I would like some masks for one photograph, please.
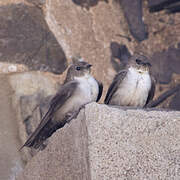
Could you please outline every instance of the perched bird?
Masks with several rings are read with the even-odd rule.
[[[49,137],[58,129],[64,126],[68,122],[77,116],[81,108],[88,103],[99,100],[102,94],[103,87],[101,82],[100,84],[90,73],[91,71],[91,65],[84,61],[74,60],[73,64],[69,68],[67,74],[66,79],[64,83],[60,89],[50,102],[49,109],[43,117],[40,123],[36,129],[21,148],[21,150],[24,146],[36,148],[34,149],[42,148],[44,141]]]
[[[150,68],[151,64],[148,62],[146,57],[141,55],[135,55],[130,58],[128,63],[127,64],[125,69],[121,71],[114,77],[113,81],[108,90],[107,94],[105,98],[105,104],[118,105],[122,106],[126,106],[143,107],[153,98],[155,89],[155,83],[154,79],[150,73]]]

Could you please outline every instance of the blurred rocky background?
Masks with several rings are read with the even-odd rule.
[[[93,73],[97,79],[103,82],[104,86],[103,96],[100,103],[102,103],[108,87],[117,71],[123,68],[130,56],[134,53],[144,54],[149,57],[152,67],[152,73],[155,77],[157,82],[155,99],[165,92],[172,89],[180,84],[180,23],[179,2],[174,0],[82,0],[0,0],[0,63],[1,101],[0,105],[1,109],[0,144],[0,158],[0,166],[5,168],[0,168],[0,179],[5,179],[14,178],[17,173],[22,170],[27,161],[37,152],[25,149],[21,153],[18,150],[22,144],[32,132],[40,121],[40,117],[47,108],[47,103],[56,92],[60,86],[64,79],[67,67],[71,60],[72,56],[79,54],[86,60],[93,65]],[[174,110],[180,110],[180,90],[177,89],[173,96],[169,97],[158,106],[160,108],[166,108]]]

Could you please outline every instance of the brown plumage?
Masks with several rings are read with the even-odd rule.
[[[149,101],[153,99],[155,88],[155,83],[154,79],[150,73],[150,64],[147,60],[146,57],[139,55],[135,55],[130,58],[129,62],[124,70],[120,71],[114,78],[109,88],[104,102],[107,104],[125,106],[144,107]]]
[[[27,147],[40,148],[45,140],[53,134],[57,129],[61,128],[68,122],[72,119],[76,117],[82,107],[86,104],[93,101],[97,101],[101,98],[103,88],[101,83],[94,79],[90,74],[90,69],[91,65],[84,61],[77,61],[68,69],[67,76],[65,82],[57,93],[52,99],[50,103],[49,109],[43,117],[40,123],[34,132],[30,136],[22,147],[27,146]]]

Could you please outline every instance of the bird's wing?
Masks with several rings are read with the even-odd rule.
[[[100,82],[96,80],[98,83],[99,90],[96,102],[98,102],[100,99],[102,95],[103,89],[103,84]]]
[[[109,102],[113,95],[116,91],[118,88],[118,87],[126,75],[127,74],[127,70],[123,70],[121,71],[114,77],[113,81],[110,86],[106,95],[104,102],[105,104],[109,104]]]
[[[147,100],[145,106],[153,99],[155,92],[155,86],[156,82],[154,77],[152,75],[151,78],[151,84],[152,82],[151,88],[149,92]]]
[[[38,148],[38,144],[42,142],[44,140],[51,136],[53,132],[64,125],[64,123],[58,124],[58,122],[55,123],[51,121],[52,117],[57,110],[62,107],[65,102],[72,96],[79,82],[73,81],[67,83],[62,86],[57,94],[51,100],[49,108],[47,112],[43,117],[40,123],[36,129],[31,135],[25,143],[21,148],[21,149],[25,146],[31,147],[32,146],[36,148],[36,145]]]

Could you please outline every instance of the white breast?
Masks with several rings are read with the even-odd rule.
[[[98,95],[99,89],[97,81],[91,76],[89,75],[87,75],[83,77],[77,77],[73,78],[77,81],[78,81],[78,86],[74,91],[73,96],[67,100],[65,105],[62,108],[61,106],[61,111],[59,111],[59,114],[65,114],[69,112],[78,111],[81,106],[91,102],[96,101]]]
[[[148,95],[151,87],[151,80],[150,76],[148,72],[139,72],[134,68],[129,68],[128,72],[122,83],[121,83],[119,88],[115,94],[116,98],[115,98],[117,102],[116,103],[116,104],[128,106],[138,106],[143,107],[145,104],[147,100]]]
[[[99,89],[97,81],[90,75],[88,74],[82,77],[75,77],[75,81],[76,79],[79,83],[78,91],[80,91],[82,96],[85,96],[83,97],[85,101],[89,102],[96,101],[98,95]]]

